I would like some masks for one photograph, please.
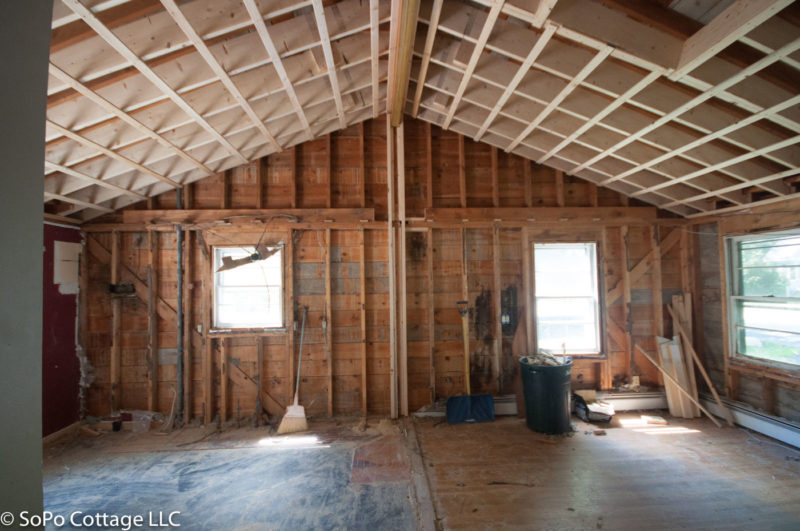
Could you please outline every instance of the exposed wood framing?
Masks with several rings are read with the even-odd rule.
[[[458,172],[459,194],[460,204],[462,208],[467,208],[466,174],[466,166],[465,143],[463,135],[458,135]]]
[[[331,39],[329,34],[322,0],[312,0],[313,9],[318,31],[322,45],[323,52],[326,62],[329,80],[335,103],[340,127],[345,128],[346,122],[337,72],[331,46]]]
[[[435,327],[435,310],[434,287],[433,288],[434,278],[433,257],[434,251],[433,238],[434,228],[428,228],[426,236],[426,248],[427,302],[428,352],[430,361],[429,370],[429,382],[431,403],[434,403],[436,399],[436,369],[435,356],[436,352],[435,345],[436,340]]]
[[[396,269],[397,257],[394,221],[395,201],[394,196],[395,178],[394,165],[395,149],[394,136],[391,121],[391,116],[387,114],[386,121],[387,158],[388,241],[389,253],[389,307],[390,339],[390,415],[393,419],[398,417],[397,364],[397,299],[396,288],[397,274]]]
[[[184,406],[183,421],[185,425],[192,418],[193,376],[193,361],[194,353],[193,342],[194,330],[192,325],[194,308],[193,302],[194,284],[193,278],[194,270],[193,250],[195,237],[193,231],[185,231],[183,236],[185,248],[183,255],[183,268],[184,272],[183,281],[183,311],[184,315],[183,322],[183,364],[182,368],[183,374],[183,402]]]
[[[359,229],[359,241],[360,251],[359,255],[360,305],[361,347],[361,409],[363,417],[368,414],[368,370],[367,347],[367,299],[366,276],[366,258],[365,237],[364,228]]]
[[[147,402],[149,411],[158,411],[158,389],[159,341],[158,337],[159,333],[157,307],[159,275],[159,235],[151,231],[148,235],[148,248],[149,252],[148,263],[148,361],[147,383],[148,387]]]
[[[327,324],[323,331],[326,348],[327,374],[327,406],[328,416],[333,416],[334,410],[334,385],[333,380],[334,374],[334,365],[333,326],[332,301],[331,272],[331,229],[325,229],[325,275],[324,279],[325,293],[325,312],[323,318]]]
[[[406,249],[406,192],[405,141],[404,126],[401,122],[395,129],[397,156],[397,190],[398,200],[397,204],[399,227],[399,258],[398,269],[399,283],[398,288],[400,293],[398,310],[399,314],[398,332],[399,338],[399,350],[398,354],[400,402],[399,407],[401,416],[408,416],[408,353],[407,300],[407,278],[406,265],[408,259]]]
[[[220,338],[219,361],[220,400],[220,417],[222,422],[226,422],[228,419],[228,411],[229,407],[228,402],[228,362],[228,349],[230,340],[225,338]]]
[[[434,0],[431,13],[423,52],[413,100],[411,114],[415,119],[418,115],[420,103],[430,61],[440,15],[442,10],[443,0]]]
[[[490,150],[491,160],[491,174],[492,196],[492,206],[496,208],[500,206],[499,186],[498,165],[498,150],[496,147],[492,146]]]
[[[379,24],[380,12],[378,0],[370,0],[369,8],[370,10],[370,46],[371,68],[372,111],[372,118],[377,118],[380,111],[379,99],[379,80],[380,76],[379,67]]]
[[[390,107],[390,117],[392,126],[397,127],[402,121],[408,86],[410,69],[416,31],[419,7],[419,0],[396,0],[393,4],[392,30],[393,34],[390,46],[390,78],[388,99]]]
[[[121,321],[122,317],[121,298],[112,294],[111,305],[111,348],[109,361],[110,371],[110,408],[113,413],[120,409],[122,402],[121,375]],[[110,283],[113,287],[120,283],[120,232],[112,232],[111,237],[110,270]]]
[[[501,361],[503,353],[503,342],[502,319],[501,296],[502,285],[501,276],[499,227],[496,222],[492,231],[492,262],[493,282],[492,295],[493,317],[494,352],[493,361],[493,371],[497,393],[501,386],[500,376],[501,372]]]

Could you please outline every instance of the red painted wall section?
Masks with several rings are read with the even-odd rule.
[[[76,334],[77,295],[71,294],[65,295],[60,292],[59,285],[54,283],[55,241],[81,243],[81,234],[79,230],[44,224],[43,322],[42,351],[43,404],[42,402],[43,437],[53,433],[79,420],[79,393],[80,367],[76,352]]]

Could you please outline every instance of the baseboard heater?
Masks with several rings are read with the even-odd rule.
[[[722,398],[722,402],[730,411],[736,424],[775,439],[800,449],[800,425],[791,421],[763,413],[745,404]],[[720,418],[724,418],[724,414],[711,395],[706,393],[700,393],[700,400],[704,407]]]

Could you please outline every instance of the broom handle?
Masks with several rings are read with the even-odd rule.
[[[302,353],[304,338],[304,332],[306,317],[307,308],[303,306],[303,315],[301,329],[301,333],[299,351],[298,361],[296,382],[295,397],[295,403],[298,399],[300,378],[300,371],[301,367]]]
[[[468,342],[468,327],[467,316],[465,313],[462,317],[462,331],[464,354],[464,366],[466,386],[466,394],[469,395],[471,394],[470,387],[470,366]]]

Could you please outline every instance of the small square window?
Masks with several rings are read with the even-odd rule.
[[[214,327],[220,329],[279,328],[283,326],[283,271],[282,248],[264,260],[257,260],[238,267],[220,272],[215,272],[223,265],[223,258],[239,259],[248,257],[255,253],[254,247],[214,247]]]

